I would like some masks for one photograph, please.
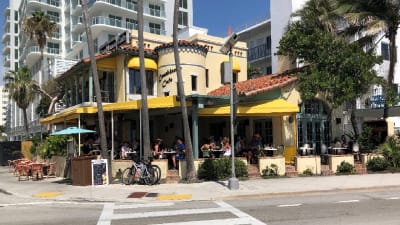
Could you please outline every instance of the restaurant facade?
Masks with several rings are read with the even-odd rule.
[[[249,142],[254,133],[262,135],[265,144],[276,146],[285,145],[284,157],[287,163],[293,161],[298,146],[310,140],[329,143],[332,135],[332,112],[323,100],[302,102],[296,85],[297,79],[288,72],[262,76],[247,81],[247,45],[239,41],[232,50],[233,58],[232,70],[239,100],[235,133]],[[224,64],[230,60],[227,56],[219,52],[220,46],[224,43],[224,39],[198,33],[179,41],[179,51],[193,145],[194,159],[201,156],[199,148],[210,136],[217,137],[230,136],[229,114],[230,116],[228,79],[224,75]],[[131,143],[140,140],[141,117],[140,112],[141,105],[140,66],[138,54],[138,31],[131,31],[127,37],[129,41],[115,43],[111,42],[104,45],[101,52],[95,55],[102,96],[108,147],[113,153],[123,141]],[[146,33],[144,34],[146,76],[148,89],[148,103],[151,141],[161,137],[167,147],[172,146],[176,137],[183,137],[182,118],[177,88],[177,78],[173,50],[172,38]],[[63,84],[66,91],[63,99],[64,109],[40,120],[42,124],[50,124],[53,130],[59,130],[71,126],[77,126],[97,130],[97,107],[92,74],[90,70],[90,61],[87,57],[79,62],[66,72],[56,78]]]

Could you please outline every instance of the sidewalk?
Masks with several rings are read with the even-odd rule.
[[[136,202],[162,200],[204,200],[231,199],[245,197],[252,197],[303,194],[322,192],[354,190],[358,189],[363,190],[385,188],[400,188],[400,173],[394,174],[373,174],[341,176],[323,176],[307,177],[264,179],[258,179],[243,181],[239,181],[239,190],[230,190],[227,186],[227,181],[219,182],[206,182],[190,184],[162,184],[153,186],[139,185],[130,185],[114,184],[102,186],[73,186],[65,182],[60,178],[51,178],[38,181],[19,181],[12,174],[8,172],[8,167],[0,167],[0,192],[7,193],[24,198],[69,201],[97,201]],[[141,198],[129,198],[128,196],[135,192],[138,194],[147,195]]]

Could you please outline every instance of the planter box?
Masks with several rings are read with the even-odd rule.
[[[179,160],[179,175],[181,179],[185,179],[186,177],[187,172],[186,165],[186,160]],[[204,159],[197,159],[199,160],[194,160],[194,165],[196,173],[197,173],[198,170],[200,165],[206,160]]]
[[[299,174],[303,174],[304,171],[308,169],[310,169],[313,175],[314,174],[321,174],[321,157],[319,156],[296,156],[295,159],[296,170]]]
[[[286,172],[285,169],[286,169],[285,162],[285,157],[281,156],[277,156],[273,157],[260,157],[259,160],[259,173],[262,174],[262,170],[263,170],[268,166],[270,169],[271,165],[272,164],[273,164],[277,165],[278,169],[277,173],[278,173],[279,176],[284,176]]]
[[[369,153],[367,154],[362,154],[360,155],[361,161],[364,166],[367,166],[365,165],[369,162],[368,161],[374,158],[379,157],[383,158],[385,157],[381,154],[375,153]]]
[[[91,160],[96,159],[96,157],[90,156],[86,156],[84,157],[80,157],[72,158],[71,165],[71,175],[72,185],[83,186],[93,185],[92,184],[92,179],[91,177],[92,173],[91,164]]]
[[[354,166],[354,157],[351,153],[351,155],[329,155],[329,169],[334,173],[338,172],[337,171],[337,166],[343,161],[347,162]]]

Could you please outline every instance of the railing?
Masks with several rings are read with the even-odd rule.
[[[52,54],[60,54],[60,49],[58,48],[52,48],[46,47],[45,49],[45,53]],[[31,53],[40,53],[40,50],[38,46],[31,46],[29,49],[28,54]]]
[[[263,44],[249,49],[248,52],[248,61],[256,60],[260,58],[266,57],[270,57],[271,55],[271,49],[267,44]]]
[[[58,0],[28,0],[28,2],[39,2],[43,3],[57,7],[61,6],[60,5],[60,1]]]

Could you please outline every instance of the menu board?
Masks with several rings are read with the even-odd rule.
[[[108,171],[107,159],[100,159],[98,160],[93,160],[91,161],[92,175],[92,185],[107,185],[109,184]]]

